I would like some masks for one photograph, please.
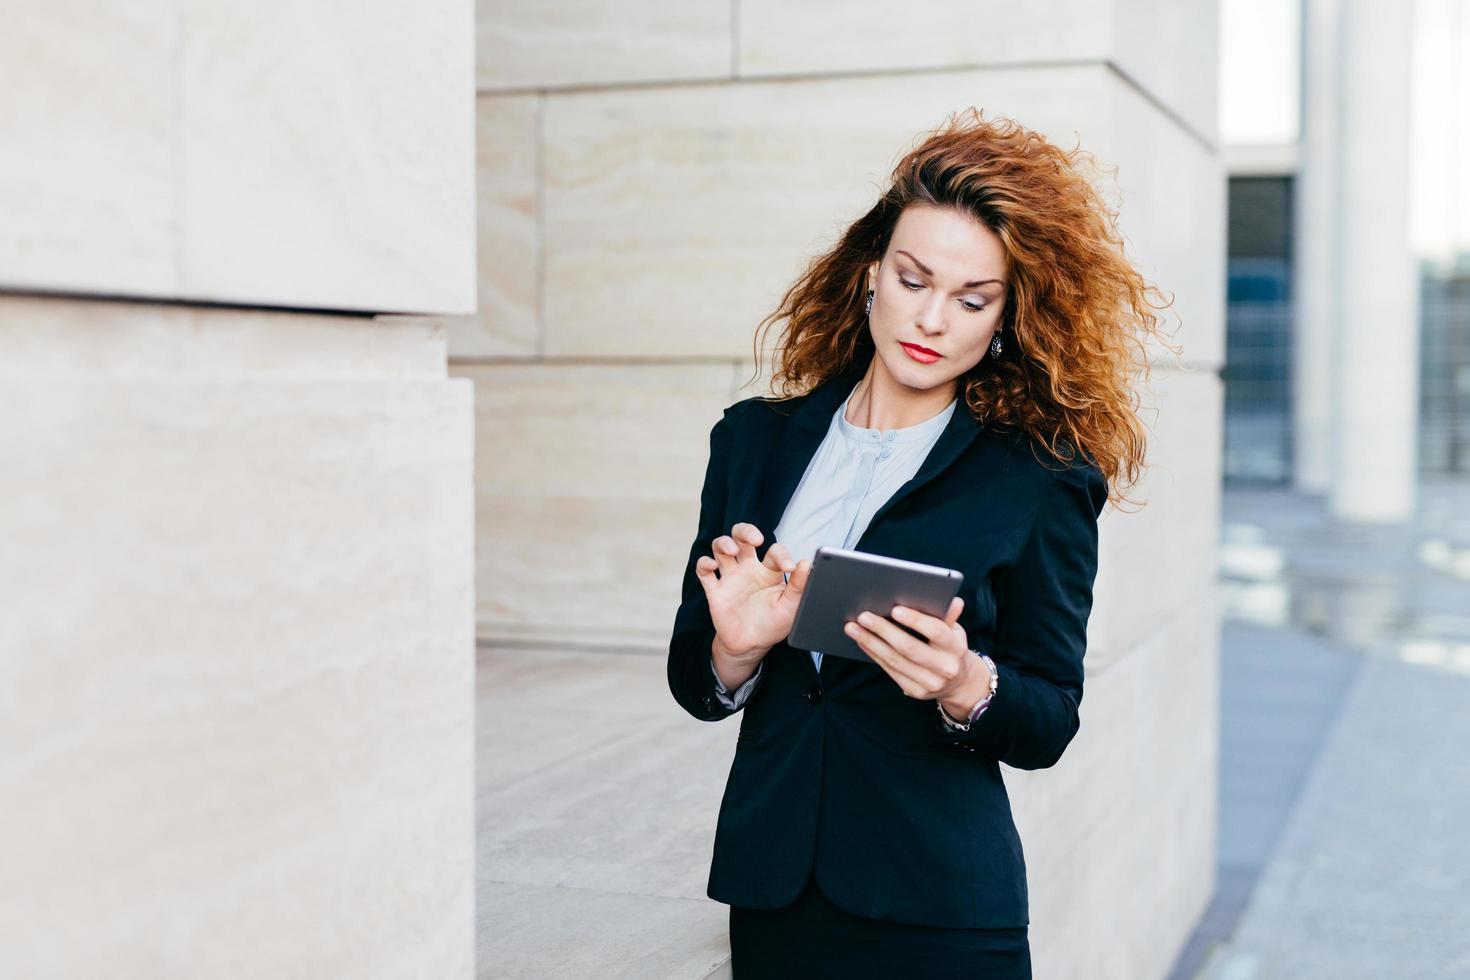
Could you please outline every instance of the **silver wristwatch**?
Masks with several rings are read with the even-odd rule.
[[[988,692],[972,706],[965,721],[961,722],[954,719],[944,710],[942,702],[935,700],[942,718],[949,727],[961,732],[967,732],[991,702],[998,687],[998,671],[993,661],[988,655],[976,651],[972,651],[984,660],[990,672],[990,682]]]

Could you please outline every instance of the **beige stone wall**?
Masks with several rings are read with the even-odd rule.
[[[1223,352],[1224,180],[1215,142],[1215,4],[1135,1],[932,2],[915,9],[873,3],[593,4],[542,6],[481,0],[478,7],[479,314],[450,322],[451,371],[476,383],[477,619],[482,643],[619,646],[656,652],[667,642],[706,457],[708,430],[725,406],[754,392],[753,330],[808,259],[871,203],[890,167],[919,133],[969,105],[1016,118],[1069,148],[1078,142],[1119,171],[1105,185],[1140,268],[1175,297],[1185,368],[1155,370],[1144,419],[1156,431],[1142,513],[1107,512],[1081,737],[1056,769],[1008,775],[1031,864],[1037,976],[1162,977],[1213,889],[1217,624],[1213,590]]]
[[[7,611],[0,665],[4,872],[0,874],[0,974],[21,977],[469,976],[472,905],[471,415],[468,385],[444,378],[442,338],[430,327],[385,327],[375,320],[0,296],[0,403],[0,488],[1,590]]]
[[[447,376],[445,329],[427,315],[474,309],[472,10],[467,3],[228,3],[149,0],[103,9],[90,3],[0,3],[0,359],[0,801],[0,977],[467,978],[473,974],[473,386]]]
[[[82,0],[0,0],[0,93],[0,215],[0,281],[8,288],[360,311],[467,312],[473,309],[473,206],[465,196],[474,139],[464,99],[444,96],[470,90],[473,61],[470,0],[438,0],[406,17],[403,5],[385,0],[233,3],[222,0],[139,0],[103,8]]]

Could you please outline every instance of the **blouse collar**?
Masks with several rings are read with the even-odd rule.
[[[914,425],[895,429],[881,429],[861,427],[848,422],[845,416],[852,392],[850,392],[835,412],[835,420],[840,432],[847,438],[860,444],[871,445],[877,443],[905,443],[936,439],[946,426],[958,404],[958,398],[952,399],[946,407],[933,417]]]

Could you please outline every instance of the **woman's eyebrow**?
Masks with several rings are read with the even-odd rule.
[[[920,269],[926,275],[932,276],[933,272],[924,263],[911,253],[905,250],[899,249],[895,253],[904,255],[911,259]],[[986,283],[994,283],[1001,284],[1003,280],[995,279],[987,279],[983,280],[971,281],[964,283],[962,288],[968,288],[982,285]]]

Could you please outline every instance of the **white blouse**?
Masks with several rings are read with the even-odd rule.
[[[828,431],[814,455],[773,533],[774,539],[787,547],[794,562],[813,558],[818,546],[850,548],[859,540],[876,511],[917,472],[958,406],[956,398],[935,416],[910,427],[886,430],[864,428],[849,423],[845,417],[850,394],[833,415]],[[716,690],[722,702],[729,708],[740,708],[764,672],[764,664],[731,695],[716,673]],[[814,665],[820,670],[823,653],[811,650]]]

